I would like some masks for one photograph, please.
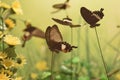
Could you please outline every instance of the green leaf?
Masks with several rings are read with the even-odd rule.
[[[9,47],[4,50],[4,51],[7,55],[9,58],[15,58],[17,56],[15,52],[15,48],[13,47]]]
[[[79,62],[79,57],[75,57],[72,59],[72,63],[75,64]]]
[[[41,79],[44,79],[50,76],[52,74],[49,72],[43,72],[42,77],[41,75]]]

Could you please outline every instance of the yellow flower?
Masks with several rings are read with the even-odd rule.
[[[5,59],[7,56],[8,55],[2,52],[0,52],[0,59]]]
[[[36,64],[36,68],[41,71],[46,70],[48,69],[46,61],[41,61]]]
[[[4,8],[5,9],[9,9],[11,7],[9,5],[0,1],[0,7]]]
[[[7,69],[3,71],[5,72],[4,73],[8,75],[8,76],[12,76],[13,74],[13,72],[8,69]]]
[[[15,80],[22,80],[22,77],[16,77]]]
[[[6,58],[8,59],[5,59],[1,62],[4,66],[6,69],[10,67],[14,66],[14,61],[12,59]]]
[[[17,59],[17,62],[15,64],[16,67],[22,67],[25,63],[26,65],[26,59],[23,55],[19,55],[16,59]]]
[[[19,14],[23,14],[20,3],[18,0],[16,0],[16,1],[12,3],[12,9],[15,13],[19,15]]]
[[[115,76],[117,80],[120,80],[120,74],[116,74],[116,76]]]
[[[11,35],[6,35],[4,38],[4,42],[5,42],[9,45],[14,46],[20,44],[21,44],[21,42],[18,38]]]
[[[36,79],[38,75],[35,73],[31,73],[31,75],[30,75],[32,79]]]
[[[12,19],[8,18],[5,20],[5,23],[8,29],[10,29],[14,28],[15,24],[15,23]]]
[[[2,72],[1,74],[0,72],[0,80],[10,80],[9,76],[8,76]]]

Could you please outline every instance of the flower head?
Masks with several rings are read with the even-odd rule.
[[[116,76],[115,76],[117,80],[120,80],[120,74],[116,74]]]
[[[16,58],[17,62],[15,64],[16,67],[22,67],[25,63],[26,65],[26,58],[22,55],[20,55]]]
[[[9,5],[0,1],[0,8],[9,9],[11,7]]]
[[[31,75],[30,75],[32,79],[36,79],[38,75],[35,73],[31,73]]]
[[[14,66],[14,61],[12,59],[6,58],[8,59],[5,59],[1,62],[4,66],[6,69],[10,67]]]
[[[4,38],[4,42],[5,42],[9,45],[14,46],[20,44],[21,44],[21,42],[18,38],[11,35],[6,35]]]
[[[10,80],[9,76],[8,76],[2,72],[1,74],[0,72],[0,80]]]
[[[19,14],[23,14],[20,3],[18,0],[14,1],[16,2],[13,2],[12,7],[13,12],[19,15]]]
[[[5,59],[7,56],[8,55],[2,52],[0,52],[0,59]]]
[[[36,64],[36,68],[41,71],[46,70],[48,69],[46,61],[41,61]]]
[[[8,29],[10,29],[14,28],[15,25],[15,21],[13,19],[7,18],[5,21],[5,23]]]

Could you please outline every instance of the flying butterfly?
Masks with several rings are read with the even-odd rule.
[[[72,46],[68,43],[63,41],[62,35],[61,34],[59,30],[57,25],[53,25],[52,27],[48,26],[46,30],[45,35],[46,41],[50,50],[54,52],[59,53],[59,51],[65,52],[63,53],[69,52],[74,48],[78,48],[76,46]]]
[[[63,3],[54,4],[52,7],[56,9],[58,10],[56,11],[51,12],[54,13],[55,13],[61,10],[64,10],[70,7],[69,3],[68,5],[69,0],[67,0]]]
[[[80,11],[81,15],[85,21],[89,24],[90,24],[90,25],[91,28],[101,25],[96,23],[101,20],[104,16],[103,11],[105,9],[101,8],[100,11],[93,11],[93,12],[84,7],[81,7]]]
[[[74,25],[72,22],[72,21],[73,20],[68,17],[64,18],[63,19],[63,20],[58,19],[54,18],[52,18],[52,20],[58,23],[64,25],[72,27],[70,28],[80,27],[82,25],[76,24],[78,25]]]
[[[36,27],[32,26],[31,23],[27,22],[25,22],[26,28],[22,31],[24,31],[24,35],[22,37],[23,42],[22,47],[24,47],[26,42],[27,41],[31,39],[32,37],[32,36],[45,39],[45,33],[41,30]]]

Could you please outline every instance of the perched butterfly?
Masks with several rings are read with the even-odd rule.
[[[71,48],[78,48],[76,46],[72,46],[68,43],[67,42],[63,42],[63,39],[61,34],[57,26],[58,25],[53,25],[52,27],[48,26],[48,28],[47,28],[45,33],[46,41],[50,50],[58,53],[59,51],[66,52],[64,53],[69,52],[73,49]]]
[[[68,5],[69,0],[66,0],[64,3],[54,4],[53,7],[54,8],[58,10],[51,13],[55,13],[61,10],[64,10],[70,7],[69,3]]]
[[[44,40],[45,36],[45,33],[41,30],[33,26],[29,23],[26,23],[26,28],[22,31],[24,31],[24,35],[22,37],[23,42],[24,41],[22,45],[22,47],[24,47],[26,42],[27,41],[31,39],[33,35],[34,36],[36,37],[43,38]]]
[[[82,25],[74,25],[72,22],[72,18],[71,20],[68,16],[67,18],[63,18],[63,20],[58,19],[54,18],[52,18],[52,20],[58,23],[64,25],[72,27],[70,28],[80,27]]]
[[[101,7],[100,11],[93,11],[93,12],[84,7],[82,7],[80,11],[81,15],[88,24],[90,24],[90,26],[91,28],[97,26],[101,25],[96,23],[98,22],[98,21],[102,19],[104,15],[103,12],[104,9],[102,8]]]

